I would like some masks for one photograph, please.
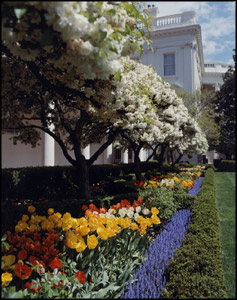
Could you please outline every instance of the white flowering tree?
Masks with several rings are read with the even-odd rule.
[[[116,134],[113,124],[120,116],[117,112],[119,105],[114,105],[116,85],[120,77],[122,65],[120,58],[142,49],[143,42],[147,40],[137,26],[137,21],[142,21],[148,29],[149,25],[132,2],[57,2],[35,1],[25,2],[21,1],[15,2],[7,2],[2,3],[2,95],[2,129],[12,133],[14,143],[20,141],[35,147],[40,139],[40,131],[47,133],[59,144],[67,160],[77,169],[81,188],[81,196],[87,199],[91,198],[88,172],[88,168],[113,140]],[[94,155],[87,161],[82,153],[82,148],[92,142],[101,142],[103,138],[105,141]],[[100,129],[100,134],[94,135],[95,129]],[[75,158],[71,156],[69,150],[73,150]]]
[[[152,149],[152,157],[160,146],[160,154],[158,158],[160,168],[162,168],[163,158],[165,150],[176,149],[181,155],[184,153],[191,153],[195,152],[195,145],[199,154],[201,145],[197,143],[196,136],[190,136],[190,132],[196,133],[200,131],[196,123],[195,124],[181,98],[177,96],[176,92],[172,90],[169,83],[165,82],[157,74],[154,67],[144,65],[139,62],[126,58],[121,59],[124,66],[124,70],[122,74],[122,79],[118,85],[116,92],[116,102],[122,114],[120,119],[114,123],[115,128],[119,128],[119,134],[116,138],[121,148],[125,149],[132,148],[134,153],[135,171],[137,180],[142,180],[141,175],[139,153],[142,148]],[[182,144],[185,139],[186,143]]]
[[[163,141],[163,134],[161,130],[162,124],[159,120],[155,103],[160,101],[160,96],[163,84],[161,79],[157,74],[154,68],[155,67],[144,65],[127,57],[120,59],[124,67],[121,81],[118,83],[115,96],[116,98],[116,104],[119,108],[121,116],[113,125],[114,127],[119,133],[116,138],[116,142],[119,143],[120,148],[125,149],[131,148],[134,153],[134,158],[136,179],[141,180],[140,158],[139,157],[140,150],[148,143]]]
[[[172,149],[176,149],[181,155],[188,154],[186,155],[200,154],[204,155],[208,149],[209,146],[208,143],[206,136],[201,129],[197,122],[192,118],[190,118],[186,125],[183,129],[183,134],[179,139],[173,140],[169,147]]]
[[[160,168],[162,167],[163,157],[165,153],[165,150],[170,152],[171,160],[173,166],[179,161],[184,154],[192,155],[195,154],[205,154],[208,148],[208,143],[205,135],[200,128],[196,121],[189,115],[188,110],[181,99],[176,95],[174,91],[172,91],[173,97],[170,98],[174,99],[168,104],[163,103],[165,108],[162,112],[162,109],[158,108],[160,114],[160,118],[163,122],[166,129],[166,134],[164,138],[164,143],[160,145],[161,148],[159,157],[158,159],[160,163]],[[173,154],[176,150],[179,154],[178,158],[174,161]],[[153,144],[151,148],[153,149],[153,155],[154,155],[158,145]]]

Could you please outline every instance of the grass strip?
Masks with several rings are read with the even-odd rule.
[[[236,279],[235,272],[235,256],[236,252],[235,239],[235,209],[235,172],[216,172],[215,175],[216,191],[218,208],[220,219],[220,236],[222,247],[222,260],[224,272],[228,293],[228,298],[235,298],[236,294],[235,279]]]

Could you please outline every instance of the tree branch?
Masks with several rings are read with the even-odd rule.
[[[47,128],[41,127],[43,126],[33,125],[28,125],[24,126],[15,128],[7,128],[10,130],[19,130],[28,128],[32,128],[39,129],[50,135],[50,136],[54,138],[54,140],[58,143],[62,150],[64,155],[69,162],[74,166],[76,166],[76,160],[73,159],[69,154],[62,140],[55,134]]]
[[[91,166],[101,153],[103,153],[104,150],[113,142],[115,138],[118,133],[118,130],[114,131],[113,133],[109,134],[109,136],[106,142],[95,152],[89,160],[87,160],[88,165]]]

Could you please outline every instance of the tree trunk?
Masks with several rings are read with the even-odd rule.
[[[173,150],[171,149],[170,149],[170,155],[172,167],[173,169],[174,167],[175,162],[174,164]]]
[[[141,181],[143,180],[141,173],[140,162],[139,154],[140,150],[134,150],[134,160],[135,170],[136,180]]]
[[[175,161],[175,164],[179,163],[179,162],[183,156],[184,155],[180,153],[178,157]]]
[[[161,152],[158,158],[158,163],[159,171],[162,172],[163,170],[163,166],[164,156],[166,148],[166,146],[167,145],[163,144],[161,146]]]
[[[76,169],[77,170],[79,186],[80,190],[80,198],[87,199],[85,200],[90,200],[91,198],[91,192],[89,180],[89,169],[85,157],[82,155],[81,154],[77,160],[77,164]]]

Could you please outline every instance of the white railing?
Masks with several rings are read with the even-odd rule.
[[[173,24],[178,24],[182,22],[182,18],[180,14],[179,15],[175,15],[171,16],[161,17],[154,19],[153,23],[154,22],[156,26],[157,27]]]
[[[178,14],[170,15],[171,16],[158,17],[154,18],[152,22],[152,26],[153,30],[158,29],[161,27],[173,27],[183,25],[189,25],[196,24],[196,13],[192,11],[188,12]],[[145,29],[144,26],[144,24],[143,23],[138,25],[139,27],[140,28]]]

